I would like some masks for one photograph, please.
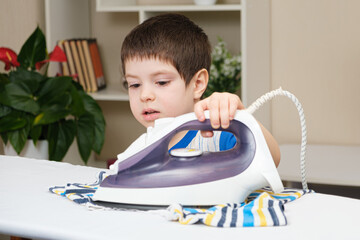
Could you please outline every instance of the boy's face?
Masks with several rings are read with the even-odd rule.
[[[176,69],[172,64],[154,58],[146,59],[142,59],[133,58],[125,62],[125,77],[128,84],[128,91],[131,110],[136,119],[145,127],[153,126],[155,119],[167,117],[175,117],[193,111],[195,101],[194,96],[194,87],[193,80],[186,88],[185,82]]]

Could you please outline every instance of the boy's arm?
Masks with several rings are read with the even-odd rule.
[[[214,93],[209,97],[204,99],[196,103],[194,107],[194,111],[199,121],[205,121],[204,111],[209,109],[210,115],[210,121],[213,128],[216,129],[220,127],[220,126],[225,129],[229,127],[230,120],[234,118],[236,110],[244,109],[244,105],[242,103],[240,99],[237,95],[229,93]],[[269,131],[260,123],[259,123],[274,161],[275,165],[278,166],[280,161],[280,150],[277,142]],[[212,132],[202,132],[203,137],[212,137]]]

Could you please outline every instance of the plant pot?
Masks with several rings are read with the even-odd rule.
[[[38,140],[37,144],[35,147],[32,140],[27,140],[24,148],[20,154],[17,154],[16,152],[9,142],[4,146],[4,154],[10,156],[18,156],[30,158],[39,159],[49,160],[48,147],[48,140]],[[77,165],[84,165],[81,159],[76,142],[75,140],[68,150],[62,161],[65,162]],[[88,160],[88,164],[89,163],[100,165],[97,167],[105,167],[104,164],[94,162],[96,161],[95,155],[92,151]]]
[[[34,144],[32,140],[27,140],[27,141],[24,148],[19,155],[18,155],[12,146],[9,142],[5,145],[4,146],[4,151],[5,155],[14,156],[18,156],[30,158],[41,159],[49,159],[48,148],[48,141],[46,140],[40,140],[38,141],[36,147]]]

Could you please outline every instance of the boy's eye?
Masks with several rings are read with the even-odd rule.
[[[140,87],[140,84],[139,83],[135,83],[133,84],[128,84],[128,88],[136,88]]]
[[[162,86],[168,85],[167,84],[171,81],[157,81],[156,84]]]

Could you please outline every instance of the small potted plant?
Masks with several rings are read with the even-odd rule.
[[[22,47],[18,56],[9,48],[0,48],[0,61],[5,62],[5,72],[0,74],[0,134],[4,144],[10,143],[18,154],[22,151],[27,140],[32,140],[36,146],[38,140],[48,140],[48,154],[50,160],[61,161],[75,138],[82,159],[86,164],[92,150],[99,154],[104,143],[105,121],[101,110],[95,100],[84,91],[82,87],[69,76],[60,76],[50,77],[46,75],[49,62],[54,61],[66,61],[66,56],[60,48],[56,46],[52,53],[48,54],[46,48],[46,41],[43,33],[38,26]]]
[[[226,47],[226,43],[220,38],[218,38],[218,42],[213,49],[211,56],[212,57],[212,61],[210,69],[208,86],[204,94],[204,97],[208,97],[214,92],[227,92],[234,93],[240,88],[241,76],[241,55],[236,55],[232,56]]]

